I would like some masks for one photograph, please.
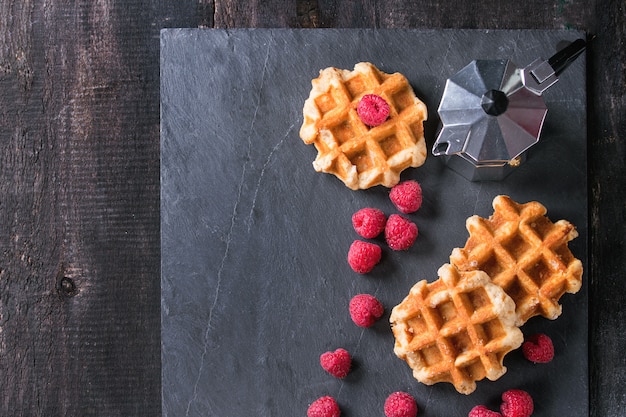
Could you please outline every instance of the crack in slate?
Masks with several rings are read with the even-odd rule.
[[[482,190],[482,183],[480,183],[478,189],[477,194],[476,192],[476,197],[473,210],[472,213],[477,213],[478,206],[480,202],[480,197]]]
[[[223,255],[217,273],[217,279],[213,301],[210,308],[204,338],[204,344],[197,376],[195,383],[194,382],[193,394],[187,405],[185,416],[189,416],[191,405],[197,399],[199,382],[202,374],[208,349],[209,334],[211,329],[213,313],[218,301],[222,278],[222,273],[228,257],[232,235],[236,222],[236,216],[241,197],[243,185],[243,179],[245,171],[245,164],[244,166],[241,179],[239,186],[237,198],[233,207],[229,229],[226,238],[226,243]]]
[[[258,178],[256,185],[252,202],[251,207],[248,218],[248,227],[247,231],[250,232],[252,223],[252,218],[256,205],[256,203],[262,180],[265,174],[266,168],[268,167],[272,157],[279,147],[281,146],[292,131],[295,125],[296,124],[292,124],[288,129],[286,133],[283,137],[272,149],[268,155],[263,165]]]
[[[191,409],[192,404],[197,400],[199,382],[202,374],[208,349],[209,335],[211,328],[213,313],[218,301],[222,277],[222,273],[228,257],[232,235],[236,222],[237,212],[242,196],[247,168],[250,158],[252,146],[252,134],[260,105],[261,96],[265,82],[267,69],[267,65],[269,58],[269,46],[268,44],[259,88],[259,92],[256,98],[256,103],[252,118],[250,125],[250,129],[247,140],[248,144],[248,148],[246,154],[245,163],[243,164],[239,183],[237,197],[233,207],[229,229],[226,238],[226,244],[222,258],[217,273],[217,279],[213,301],[210,308],[204,338],[204,345],[197,376],[194,386],[192,396],[187,404],[185,416],[188,417]]]

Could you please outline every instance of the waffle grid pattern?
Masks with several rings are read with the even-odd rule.
[[[490,276],[493,282],[503,288],[516,304],[517,325],[521,326],[530,318],[538,315],[555,320],[561,313],[560,297],[566,292],[575,294],[581,287],[583,270],[581,261],[575,258],[568,247],[568,242],[578,236],[573,224],[563,220],[553,223],[545,216],[546,208],[538,202],[519,204],[504,196],[498,196],[493,201],[494,213],[488,220],[474,215],[467,220],[466,225],[470,235],[464,248],[455,248],[450,257],[450,262],[463,271],[482,270]]]
[[[515,324],[514,303],[501,288],[491,282],[490,278],[483,271],[460,272],[453,266],[446,264],[439,269],[439,279],[429,284],[424,280],[417,283],[403,301],[393,309],[390,319],[395,338],[394,354],[406,361],[413,370],[414,378],[429,385],[439,382],[451,382],[459,393],[469,394],[476,389],[476,381],[486,378],[494,381],[506,372],[503,361],[506,354],[521,345],[524,336]]]
[[[377,185],[391,187],[399,182],[400,173],[406,168],[422,166],[426,157],[423,123],[427,116],[426,106],[416,97],[412,88],[405,77],[399,73],[385,74],[369,63],[357,63],[353,71],[328,68],[320,71],[320,76],[312,81],[312,89],[303,109],[304,120],[300,132],[301,139],[307,144],[315,144],[318,154],[313,164],[316,171],[334,174],[352,189],[365,189]],[[377,127],[370,128],[361,121],[356,111],[360,98],[366,94],[375,94],[384,98],[391,107],[388,120]]]

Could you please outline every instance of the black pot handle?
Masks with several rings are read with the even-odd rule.
[[[548,62],[554,71],[557,76],[564,70],[585,50],[586,46],[586,41],[583,39],[577,39],[569,45],[558,52],[550,58],[549,58]]]

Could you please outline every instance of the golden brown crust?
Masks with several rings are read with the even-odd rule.
[[[417,98],[407,79],[399,73],[389,74],[384,73],[370,63],[362,62],[356,64],[353,71],[331,68],[322,69],[318,78],[312,80],[312,89],[303,109],[303,123],[300,130],[300,136],[304,143],[314,145],[319,153],[313,163],[315,171],[334,174],[351,189],[365,189],[377,185],[391,187],[399,182],[399,175],[405,168],[422,166],[427,154],[422,123],[428,118],[425,104]],[[384,98],[390,106],[389,120],[371,129],[360,120],[356,110],[359,101],[364,94],[375,94]]]
[[[440,382],[451,382],[459,393],[469,394],[476,389],[476,381],[483,379],[496,380],[506,372],[503,361],[506,354],[520,346],[524,337],[515,323],[515,305],[512,299],[482,271],[462,272],[450,264],[445,264],[438,271],[439,279],[429,284],[424,280],[414,285],[405,299],[391,311],[390,321],[395,338],[394,353],[412,368],[414,377],[421,382],[430,385]]]
[[[498,196],[493,201],[494,213],[487,220],[476,215],[467,219],[466,226],[470,235],[464,247],[454,249],[450,257],[450,262],[462,271],[481,270],[487,273],[494,283],[502,287],[516,304],[517,324],[522,325],[530,318],[538,315],[555,320],[561,313],[560,297],[565,293],[575,293],[581,288],[583,269],[581,261],[575,258],[568,247],[568,243],[578,235],[573,225],[566,220],[562,220],[552,223],[546,216],[546,208],[538,202],[531,202],[524,204],[515,203],[509,196]]]

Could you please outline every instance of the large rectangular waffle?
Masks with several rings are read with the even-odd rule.
[[[560,315],[562,310],[559,300],[564,293],[575,293],[581,288],[583,268],[580,260],[574,257],[567,244],[579,234],[570,222],[562,219],[553,224],[546,216],[547,209],[537,201],[524,204],[515,203],[509,196],[497,196],[493,201],[494,214],[486,219],[475,215],[467,219],[466,226],[470,236],[463,248],[455,248],[450,257],[450,262],[462,271],[482,270],[490,276],[493,282],[503,288],[516,304],[517,325],[522,325],[530,318],[538,315],[554,320]]]
[[[430,284],[423,280],[415,284],[403,301],[392,310],[390,320],[395,338],[394,352],[399,358],[404,359],[413,370],[414,377],[421,382],[430,385],[440,382],[451,382],[459,393],[469,394],[476,389],[476,382],[484,378],[495,380],[506,372],[503,361],[506,354],[521,345],[524,336],[515,324],[515,303],[499,286],[492,283],[488,275],[481,271],[462,272],[450,264],[445,264],[438,270],[439,278]]]

